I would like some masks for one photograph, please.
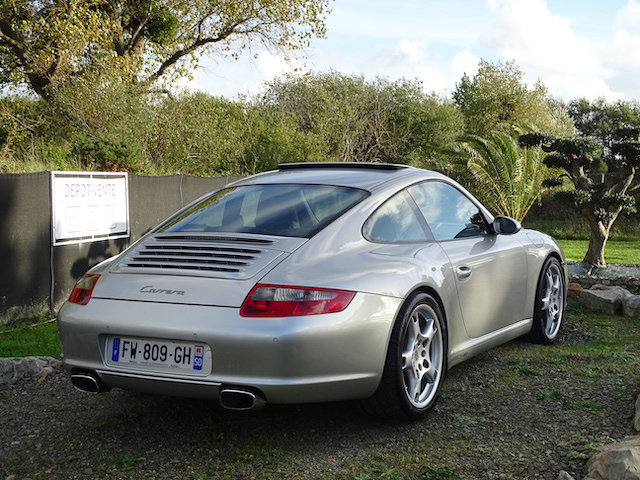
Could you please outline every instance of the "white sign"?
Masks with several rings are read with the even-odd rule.
[[[51,172],[52,218],[52,236],[54,245],[95,241],[129,236],[128,181],[127,173]]]

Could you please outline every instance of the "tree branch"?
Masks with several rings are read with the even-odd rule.
[[[18,33],[14,31],[10,23],[4,19],[0,19],[0,39],[6,42],[13,52],[24,73],[27,77],[32,87],[38,95],[46,99],[48,95],[46,91],[47,87],[51,83],[49,78],[35,72],[29,67],[30,63],[28,49],[28,45],[24,39]]]
[[[220,42],[228,38],[233,34],[236,33],[236,29],[241,23],[238,22],[228,26],[217,37],[198,38],[189,46],[175,52],[166,59],[160,66],[148,79],[146,83],[153,83],[163,75],[169,67],[175,64],[184,57],[190,54],[199,48],[205,45]]]

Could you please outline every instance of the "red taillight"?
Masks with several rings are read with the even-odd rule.
[[[257,285],[246,298],[240,311],[241,316],[248,317],[275,317],[300,316],[339,312],[347,307],[355,295],[355,292],[348,291],[271,285]]]
[[[83,276],[76,284],[69,297],[69,302],[82,305],[88,304],[91,298],[92,293],[98,280],[101,276],[88,274]]]

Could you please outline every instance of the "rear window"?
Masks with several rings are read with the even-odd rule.
[[[351,188],[322,185],[279,185],[253,185],[241,186],[225,189],[207,198],[171,222],[160,231],[165,232],[213,232],[248,233],[300,237],[310,237],[368,195],[365,191]]]

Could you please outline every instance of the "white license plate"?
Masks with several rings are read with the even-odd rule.
[[[202,371],[204,360],[204,345],[181,342],[168,342],[126,337],[111,337],[110,346],[110,359],[112,364],[126,364],[151,365],[188,370],[198,374]]]

